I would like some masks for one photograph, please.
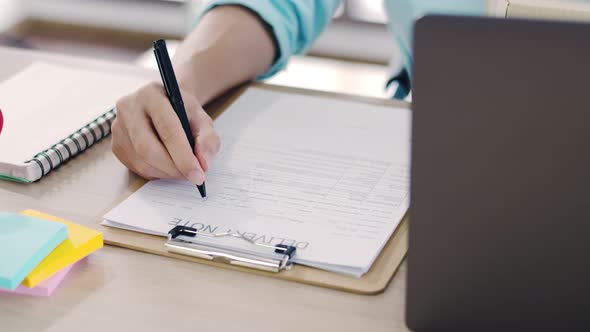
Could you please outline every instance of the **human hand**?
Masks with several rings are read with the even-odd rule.
[[[205,173],[209,168],[209,164],[220,147],[220,139],[213,127],[212,119],[202,108],[196,97],[185,91],[181,91],[186,111],[195,141],[195,151],[192,151],[181,124],[171,105],[161,84],[153,82],[148,84],[131,94],[123,97],[116,103],[117,116],[112,126],[112,149],[114,153],[122,163],[135,173],[147,179],[166,178],[184,178],[195,184],[201,185],[205,179]]]

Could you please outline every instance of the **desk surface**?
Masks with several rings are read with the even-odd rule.
[[[118,330],[123,331],[164,331],[175,325],[174,331],[194,331],[197,327],[203,331],[249,330],[256,331],[406,331],[404,320],[404,299],[406,268],[404,263],[385,292],[375,296],[363,296],[238,272],[108,246],[92,255],[87,262],[75,268],[56,292],[49,298],[34,298],[4,294],[0,298],[0,320],[3,331],[74,331],[81,327],[86,331]],[[0,181],[0,210],[16,212],[24,209],[31,208],[89,225],[99,218],[137,178],[122,165],[111,152],[109,138],[58,169],[39,182],[29,185]]]

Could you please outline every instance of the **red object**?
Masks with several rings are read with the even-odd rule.
[[[3,117],[1,109],[0,111],[0,133],[2,132],[3,124]]]

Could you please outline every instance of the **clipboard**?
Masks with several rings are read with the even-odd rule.
[[[102,231],[105,244],[111,245],[168,257],[269,277],[364,295],[374,295],[384,292],[406,255],[408,246],[408,215],[406,214],[399,224],[368,272],[360,278],[356,278],[297,264],[293,265],[290,269],[283,269],[278,272],[266,271],[241,265],[229,264],[224,260],[201,258],[176,252],[169,251],[165,245],[166,241],[163,237],[141,233],[100,225],[102,217],[96,221],[98,230]],[[409,108],[409,104],[403,102],[335,93],[315,91],[297,88],[282,87],[259,83],[253,83],[236,88],[223,97],[206,106],[207,111],[214,120],[226,109],[250,86],[271,90],[299,94],[328,97],[385,106]],[[102,216],[124,200],[147,182],[141,179],[132,184],[122,196],[111,206],[103,212]]]

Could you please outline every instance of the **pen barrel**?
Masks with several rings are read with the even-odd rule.
[[[190,125],[183,101],[171,98],[170,97],[170,101],[175,112],[179,119],[186,137],[193,153],[195,153],[195,142]]]

